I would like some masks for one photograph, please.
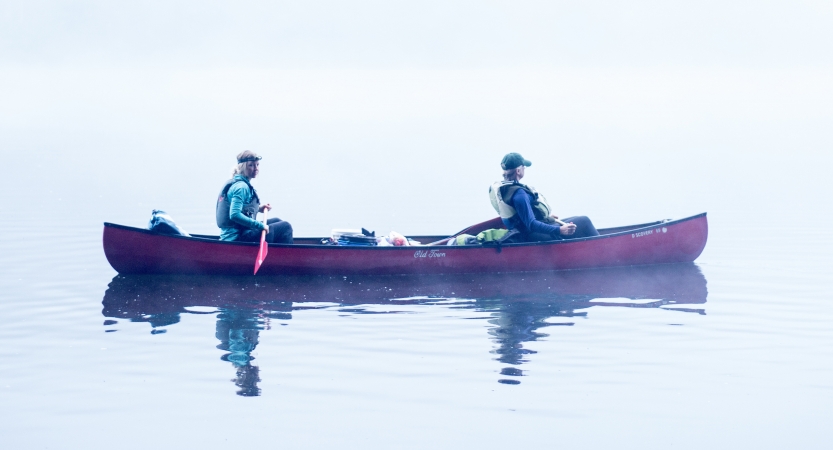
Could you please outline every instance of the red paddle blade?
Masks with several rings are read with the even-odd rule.
[[[255,276],[258,271],[266,257],[268,252],[268,245],[266,241],[265,242],[265,237],[262,237],[259,250],[256,261],[255,260],[254,272]]]

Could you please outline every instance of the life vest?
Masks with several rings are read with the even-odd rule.
[[[489,190],[490,198],[492,205],[502,219],[511,219],[517,215],[516,209],[508,203],[517,190],[521,189],[527,192],[531,198],[531,205],[535,219],[548,224],[556,223],[551,216],[551,209],[545,198],[533,188],[515,181],[499,181],[492,184]]]
[[[246,184],[250,190],[251,196],[251,200],[248,204],[243,206],[242,213],[249,218],[255,219],[260,206],[259,199],[256,191],[252,185],[245,179],[241,180],[232,178],[226,182],[218,197],[216,207],[216,218],[217,226],[221,228],[234,228],[245,229],[247,228],[235,222],[230,219],[230,201],[227,194],[229,190],[235,183],[242,182]]]

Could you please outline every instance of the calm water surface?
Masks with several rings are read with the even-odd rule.
[[[2,236],[3,300],[0,304],[0,398],[7,409],[1,435],[9,448],[65,448],[67,443],[88,448],[202,447],[222,448],[241,443],[292,448],[324,448],[346,445],[379,448],[552,446],[700,448],[763,447],[824,448],[831,435],[827,426],[833,407],[833,343],[830,265],[831,237],[826,230],[808,230],[787,243],[772,239],[769,228],[714,227],[706,253],[694,264],[536,274],[411,277],[299,277],[253,278],[120,276],[109,269],[100,247],[101,224],[70,213],[66,227],[46,227],[42,235],[23,225],[6,222]]]

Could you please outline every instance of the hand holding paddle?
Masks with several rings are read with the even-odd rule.
[[[572,223],[566,223],[558,219],[557,216],[551,216],[554,220],[554,221],[562,226],[560,229],[560,234],[565,236],[574,234],[576,229],[576,225]],[[567,227],[566,229],[563,227]]]

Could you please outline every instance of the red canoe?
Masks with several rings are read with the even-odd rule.
[[[327,275],[369,274],[378,275],[415,274],[492,273],[539,271],[688,262],[694,261],[701,253],[707,241],[708,229],[706,212],[698,215],[678,220],[657,222],[599,230],[600,236],[572,240],[493,246],[447,246],[443,245],[392,247],[331,246],[320,244],[321,238],[296,238],[294,244],[270,244],[268,256],[258,273],[264,275],[308,274]],[[156,234],[144,229],[105,223],[103,237],[104,252],[111,266],[121,274],[177,274],[250,275],[259,247],[259,243],[222,242],[215,236],[196,235],[189,237]],[[460,233],[476,234],[484,229],[504,227],[499,217],[468,228]],[[421,242],[434,242],[448,236],[409,236]]]

